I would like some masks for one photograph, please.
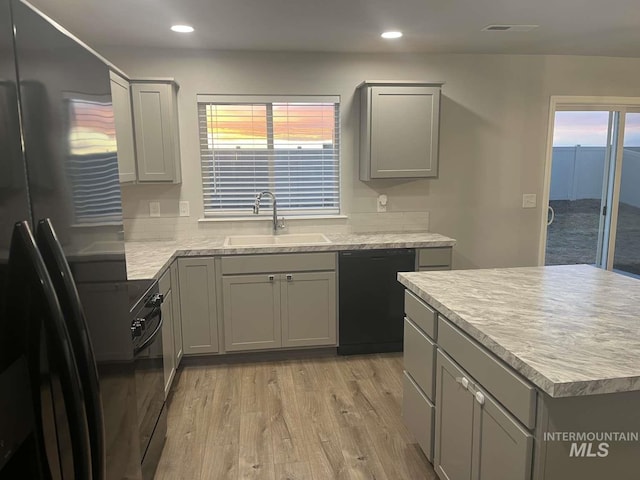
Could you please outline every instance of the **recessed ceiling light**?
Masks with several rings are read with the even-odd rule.
[[[180,33],[190,33],[194,31],[194,27],[187,25],[174,25],[170,27],[172,31]]]
[[[403,36],[402,32],[398,31],[386,31],[381,34],[381,37],[387,39],[395,39],[399,38]]]

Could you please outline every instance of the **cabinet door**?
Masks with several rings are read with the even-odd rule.
[[[163,323],[162,328],[164,376],[165,388],[165,398],[167,397],[175,374],[175,370],[176,366],[173,345],[174,341],[173,334],[173,302],[171,294],[171,290],[164,292],[164,300],[162,306],[162,313]]]
[[[481,392],[481,399],[482,403],[476,402],[474,433],[475,437],[474,458],[474,478],[481,480],[530,480],[531,476],[533,437],[505,410],[494,400],[484,392]]]
[[[182,326],[183,350],[185,354],[191,354],[214,353],[219,351],[218,340],[218,324],[216,304],[216,290],[213,258],[179,258],[178,264],[180,295],[180,309]]]
[[[174,261],[170,267],[171,283],[171,290],[173,306],[173,325],[174,353],[176,369],[179,365],[183,355],[182,324],[180,310],[180,299],[179,278],[177,262]]]
[[[336,272],[306,272],[304,273],[292,273],[282,275],[282,345],[286,347],[307,346],[336,345]]]
[[[177,159],[174,147],[174,109],[172,105],[172,85],[168,83],[132,83],[131,88],[132,92],[138,181],[143,182],[172,182],[177,181],[175,176]]]
[[[134,140],[133,119],[132,115],[130,85],[128,81],[113,72],[110,71],[112,99],[114,113],[117,147],[119,177],[120,183],[133,182],[136,180],[136,164]]]
[[[472,394],[463,386],[464,380],[470,381],[467,375],[439,350],[437,356],[436,399],[436,417],[435,470],[441,480],[472,480],[472,459],[474,412],[475,400]]]
[[[163,296],[164,300],[161,306],[162,318],[162,350],[164,370],[165,394],[165,399],[168,394],[175,374],[175,360],[173,348],[174,340],[173,335],[173,303],[171,287],[171,278],[170,271],[166,271],[158,281],[159,291]]]
[[[281,346],[280,295],[280,280],[279,275],[267,274],[239,275],[223,277],[223,307],[225,351],[238,351],[277,348]]]
[[[371,178],[437,177],[439,100],[440,89],[436,87],[406,86],[379,86],[371,87],[370,98],[371,103],[370,136]]]

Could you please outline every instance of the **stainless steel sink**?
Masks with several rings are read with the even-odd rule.
[[[320,233],[307,233],[305,234],[291,234],[269,235],[252,235],[230,236],[225,238],[224,246],[258,246],[281,245],[296,245],[319,244],[327,244],[332,242],[326,236]]]

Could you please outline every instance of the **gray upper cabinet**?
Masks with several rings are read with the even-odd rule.
[[[440,97],[441,83],[397,82],[365,82],[360,85],[361,118],[360,133],[360,179],[366,181],[374,179],[393,178],[421,178],[436,177],[438,173],[438,148]]]
[[[139,182],[162,182],[181,183],[181,176],[178,125],[177,98],[177,85],[171,81],[148,81],[132,80],[131,85],[137,165],[137,177]]]
[[[218,322],[216,298],[214,258],[179,258],[178,263],[179,286],[180,296],[180,313],[182,328],[182,341],[184,354],[202,354],[215,353],[219,352],[218,335]]]
[[[119,179],[121,183],[135,182],[137,178],[136,169],[136,162],[130,89],[129,81],[112,71],[110,73],[112,100],[114,113],[118,158]]]

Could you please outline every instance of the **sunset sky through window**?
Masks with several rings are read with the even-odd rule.
[[[320,148],[324,145],[333,143],[335,123],[335,110],[333,104],[277,103],[273,102],[273,139],[275,148]],[[268,148],[268,139],[267,105],[262,104],[250,104],[222,105],[207,105],[207,125],[210,138],[215,148]]]

